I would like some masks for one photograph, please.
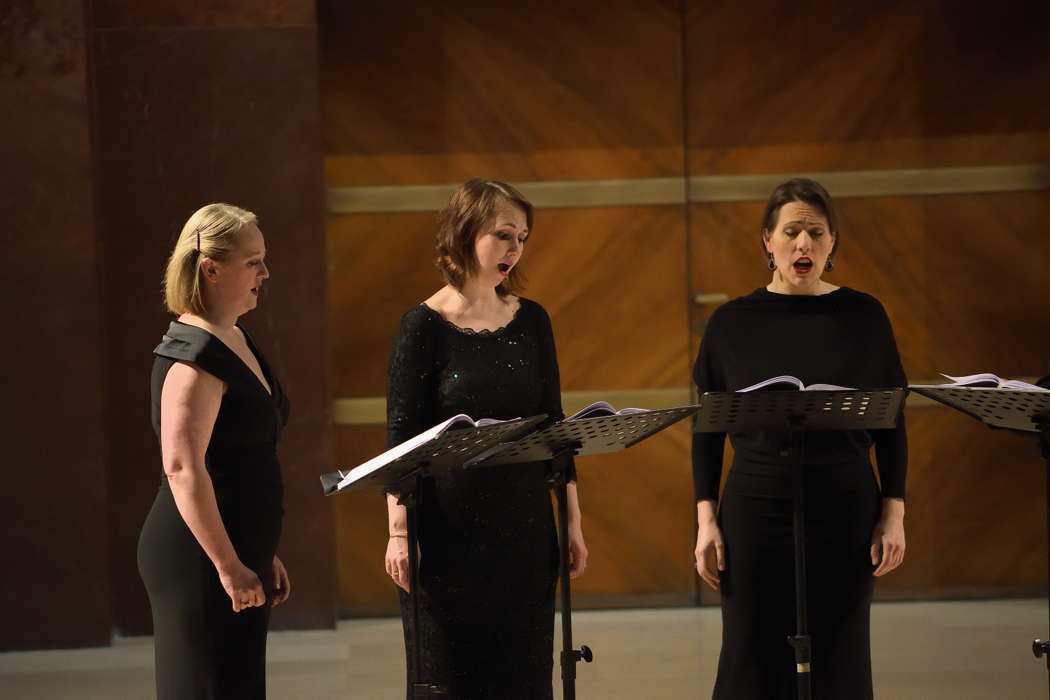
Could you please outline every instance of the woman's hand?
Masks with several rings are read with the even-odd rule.
[[[290,578],[282,561],[275,555],[272,562],[273,570],[274,594],[271,605],[276,606],[284,602],[289,598],[291,590]]]
[[[904,501],[896,498],[884,498],[883,503],[882,513],[872,533],[870,554],[872,565],[877,567],[873,573],[877,577],[882,576],[896,568],[903,562],[906,546],[904,524]]]
[[[239,612],[247,608],[264,605],[266,600],[261,581],[256,573],[238,560],[218,571],[221,584],[231,600],[234,612]]]
[[[725,571],[725,559],[723,538],[715,516],[715,510],[713,501],[701,501],[698,505],[698,530],[696,546],[694,553],[698,575],[715,591],[719,590],[720,584],[720,578],[718,571]]]
[[[588,556],[588,550],[583,537],[582,530],[579,526],[570,526],[568,534],[568,542],[570,567],[569,571],[570,579],[574,579],[583,574],[586,568]]]
[[[385,559],[385,568],[387,573],[392,579],[394,583],[407,592],[410,591],[407,537],[401,536],[391,536],[388,541]]]

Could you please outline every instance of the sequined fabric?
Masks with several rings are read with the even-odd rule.
[[[421,558],[420,660],[423,680],[445,686],[453,699],[551,699],[554,593],[557,570],[556,534],[544,462],[456,470],[437,475],[422,495],[419,514]],[[388,422],[390,445],[394,445],[455,414],[505,419],[545,413],[558,420],[562,417],[558,369],[549,317],[541,306],[523,298],[517,314],[507,326],[496,331],[470,332],[455,326],[423,304],[405,314],[389,361]],[[411,660],[412,633],[409,622],[409,596],[401,593],[407,652]],[[570,479],[576,476],[570,463]]]

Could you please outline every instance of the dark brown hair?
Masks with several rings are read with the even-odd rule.
[[[837,214],[831,196],[824,187],[814,180],[803,178],[794,178],[777,186],[768,200],[763,218],[763,226],[760,242],[764,254],[766,254],[765,241],[766,233],[772,234],[777,224],[781,208],[791,202],[799,201],[819,209],[828,221],[830,232],[835,234],[835,239],[831,253],[832,256],[837,250],[840,238]]]
[[[467,277],[476,272],[478,263],[475,248],[476,236],[495,215],[501,204],[510,203],[524,211],[530,239],[532,234],[533,218],[533,206],[516,188],[503,182],[474,178],[459,186],[452,194],[447,205],[439,214],[437,232],[437,265],[446,282],[457,289],[461,289]],[[495,290],[501,296],[519,291],[524,287],[525,277],[516,264],[506,278]]]

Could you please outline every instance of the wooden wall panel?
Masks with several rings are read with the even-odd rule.
[[[226,200],[256,211],[266,237],[272,276],[260,308],[243,319],[279,374],[292,402],[292,417],[280,444],[285,485],[285,516],[280,553],[295,583],[295,595],[274,614],[273,627],[332,627],[335,621],[335,583],[331,511],[324,507],[316,476],[330,467],[330,394],[324,357],[327,353],[323,210],[316,29],[309,21],[314,5],[306,0],[276,0],[272,3],[231,3],[212,13],[202,2],[182,6],[180,14],[160,5],[111,1],[92,4],[98,21],[92,46],[99,239],[101,243],[107,391],[105,398],[109,433],[110,555],[115,626],[123,634],[148,634],[152,626],[148,603],[137,569],[135,555],[138,534],[162,478],[158,446],[149,423],[149,374],[153,350],[171,318],[162,307],[160,285],[166,257],[182,223],[199,205]],[[266,27],[267,21],[286,23],[293,14],[304,23]]]
[[[523,12],[460,1],[425,7],[415,3],[349,4],[320,2],[326,182],[331,186],[453,183],[478,175],[514,181],[670,177],[693,175],[1029,164],[1050,161],[1050,106],[1034,98],[1048,81],[1048,8],[1037,2],[1008,3],[974,14],[945,0],[790,4],[777,0],[742,6],[727,1],[645,4],[619,0],[601,7],[543,1]],[[670,207],[620,207],[540,211],[524,265],[532,281],[525,294],[544,304],[553,316],[565,390],[685,388],[706,310],[688,305],[694,292],[746,293],[769,280],[757,241],[761,202]],[[1042,272],[1050,263],[1037,240],[1048,219],[1045,193],[855,199],[841,200],[845,239],[832,281],[876,294],[891,315],[909,376],[926,379],[936,372],[993,369],[1023,375],[1045,372],[1048,318],[1031,300],[1046,297]],[[594,563],[577,587],[582,599],[681,592],[689,587],[676,557],[691,561],[693,517],[686,431],[663,436],[625,456],[582,464],[582,495]],[[432,266],[433,214],[331,216],[328,221],[334,397],[375,397],[384,394],[386,357],[401,314],[441,285]],[[942,518],[966,519],[965,492],[987,487],[988,461],[1012,449],[997,436],[937,407],[913,410],[912,566],[884,583],[881,595],[922,595],[1029,582],[1040,553],[1023,537],[1007,556],[1018,566],[985,576],[930,553],[954,551],[944,537],[983,541],[981,532],[940,527]],[[383,534],[356,532],[358,512],[383,524],[381,500],[355,495],[336,503],[342,609],[362,610],[394,600],[375,558]],[[355,464],[383,443],[378,427],[338,428],[337,462]],[[1025,478],[1000,491],[1004,522],[1020,528],[1006,504],[1029,504],[1032,483]],[[664,468],[640,499],[629,499],[637,474]],[[955,465],[959,486],[948,490],[939,483],[946,461]],[[641,523],[641,532],[617,530],[617,523]],[[959,430],[969,430],[965,447],[953,443]],[[1010,456],[1023,474],[1029,462]],[[672,542],[654,539],[670,528]]]
[[[88,646],[108,643],[112,627],[108,549],[105,416],[97,399],[106,389],[97,267],[100,254],[94,216],[87,28],[81,3],[49,0],[13,0],[0,11],[0,103],[8,106],[0,112],[0,208],[4,213],[0,275],[6,300],[2,363],[5,400],[0,415],[5,440],[4,485],[0,497],[4,537],[3,568],[0,597],[8,603],[0,629],[0,651]]]
[[[682,172],[680,18],[678,1],[611,0],[600,6],[543,0],[522,7],[457,0],[439,3],[408,2],[348,3],[326,0],[319,4],[323,58],[322,69],[327,181],[333,186],[459,182],[478,175],[513,181],[674,176]]]
[[[342,493],[330,498],[335,517],[338,606],[341,616],[395,614],[399,608],[396,590],[384,568],[384,557],[388,539],[387,515],[384,495],[376,489]],[[386,449],[386,425],[363,426],[337,426],[334,431],[335,461],[336,468],[353,467]]]
[[[918,3],[901,0],[874,4],[855,0],[831,4],[811,0],[795,3],[772,0],[746,4],[721,0],[689,3],[686,23],[687,139],[691,174],[718,174],[1006,164],[1045,162],[1050,158],[1050,106],[1037,96],[1050,78],[1050,14],[1045,3],[1035,1],[976,6],[934,0]]]
[[[907,410],[910,443],[909,492],[906,521],[908,548],[905,565],[881,581],[877,592],[884,598],[919,597],[939,598],[1027,594],[1038,595],[1045,590],[1047,565],[1045,484],[1046,472],[1033,437],[989,430],[971,418],[942,407],[914,407]]]
[[[608,390],[683,386],[688,373],[683,222],[680,207],[623,207],[537,211],[533,234],[522,263],[530,282],[525,295],[542,303],[552,315],[564,390]],[[687,597],[693,588],[687,559],[691,550],[691,483],[688,471],[688,429],[654,439],[623,455],[583,460],[581,482],[589,547],[595,552],[594,570],[578,589],[596,600],[615,594],[642,595],[676,593]],[[442,285],[432,262],[433,214],[331,216],[329,220],[329,262],[334,387],[341,398],[385,395],[386,358],[401,314]],[[375,562],[376,532],[385,526],[379,497],[375,493],[339,497],[336,512],[341,605],[358,612],[390,604],[384,581],[375,581]],[[383,446],[373,427],[340,427],[336,463],[353,466]],[[650,561],[677,550],[666,566],[625,567],[623,561]],[[370,514],[363,531],[352,513]]]
[[[1013,376],[1039,376],[1046,373],[1050,343],[1050,306],[1039,301],[1050,297],[1050,284],[1044,271],[1050,268],[1050,248],[1044,244],[1046,222],[1050,220],[1050,200],[1044,192],[885,198],[853,198],[837,200],[843,233],[834,271],[824,276],[828,281],[870,293],[881,301],[890,315],[908,376],[916,380],[936,377],[939,372],[958,375],[990,370]],[[721,203],[690,206],[693,289],[739,296],[768,283],[770,276],[762,257],[758,234],[763,203]]]
[[[596,209],[537,210],[533,233],[521,264],[530,282],[523,294],[545,305],[554,323],[564,390],[677,387],[688,370],[683,351],[688,341],[686,322],[684,228],[679,207],[621,207]],[[402,314],[444,285],[433,263],[434,214],[329,216],[329,273],[334,385],[337,397],[384,395],[386,360]]]

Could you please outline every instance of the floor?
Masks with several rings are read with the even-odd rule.
[[[963,602],[878,603],[873,606],[873,661],[877,697],[886,700],[988,699],[1016,700],[1050,697],[1046,662],[1034,658],[1030,650],[1033,637],[1050,634],[1045,600]],[[594,648],[595,663],[578,665],[577,697],[594,700],[672,700],[709,697],[719,647],[720,619],[716,608],[577,612],[573,617],[576,641]],[[269,645],[269,697],[302,700],[345,698],[384,700],[404,697],[404,665],[399,621],[391,619],[344,620],[334,631],[272,633]],[[7,700],[135,700],[152,698],[152,638],[119,638],[111,648],[0,654],[0,698]],[[556,683],[556,697],[561,698],[560,682]]]

